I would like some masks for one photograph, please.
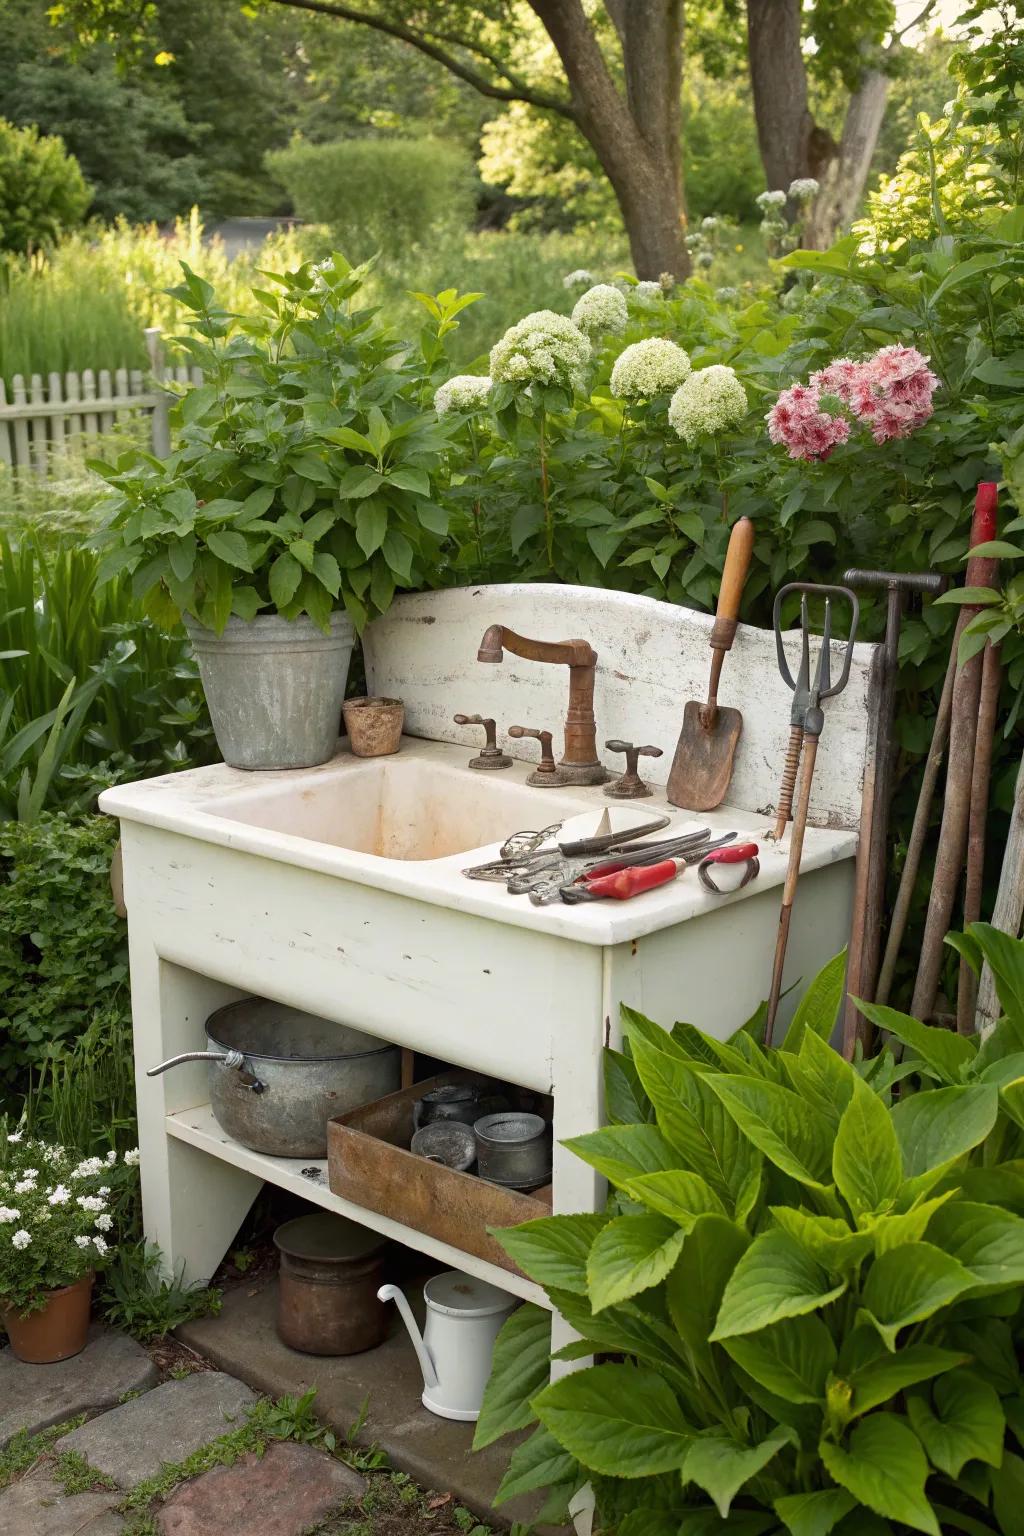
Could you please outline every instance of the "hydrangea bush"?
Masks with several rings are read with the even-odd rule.
[[[64,1147],[36,1140],[16,1131],[7,1135],[0,1175],[0,1309],[12,1309],[23,1315],[43,1308],[49,1291],[73,1284],[87,1274],[107,1266],[114,1254],[112,1201],[127,1177],[126,1170],[138,1162],[138,1152],[128,1151],[120,1161],[116,1152],[84,1159]]]

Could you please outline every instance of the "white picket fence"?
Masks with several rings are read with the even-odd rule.
[[[149,373],[139,369],[91,370],[30,376],[14,375],[8,384],[0,377],[0,470],[29,471],[43,476],[59,471],[62,460],[89,440],[112,431],[118,423],[143,411],[149,414],[150,438],[153,453],[164,457],[170,450],[168,411],[175,397],[160,387],[160,381],[173,381],[178,384],[201,383],[203,377],[199,368],[169,367],[164,362],[159,329],[145,331],[150,363]]]

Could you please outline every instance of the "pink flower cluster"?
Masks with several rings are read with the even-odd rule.
[[[807,386],[797,385],[782,393],[767,418],[771,442],[786,445],[791,458],[818,461],[826,459],[836,446],[848,440],[851,425],[844,415],[832,414],[822,403],[822,396],[831,396],[870,429],[876,444],[907,437],[929,419],[933,410],[932,396],[939,381],[928,365],[928,359],[914,348],[895,344],[882,348],[863,363],[841,357],[813,374]]]

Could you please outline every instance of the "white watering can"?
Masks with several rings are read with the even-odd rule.
[[[427,1310],[424,1332],[422,1336],[402,1290],[388,1283],[378,1290],[379,1301],[394,1300],[410,1335],[424,1378],[423,1405],[432,1413],[451,1420],[477,1421],[490,1371],[495,1340],[508,1315],[518,1304],[518,1299],[488,1283],[457,1271],[448,1271],[428,1279],[423,1292]]]

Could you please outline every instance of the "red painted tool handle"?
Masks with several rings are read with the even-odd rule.
[[[756,843],[744,843],[721,848],[713,851],[704,857],[703,863],[719,863],[727,864],[743,862],[758,856],[759,848]]]
[[[626,868],[615,873],[586,880],[586,890],[593,896],[623,900],[672,880],[685,866],[685,859],[668,859],[654,865]]]

